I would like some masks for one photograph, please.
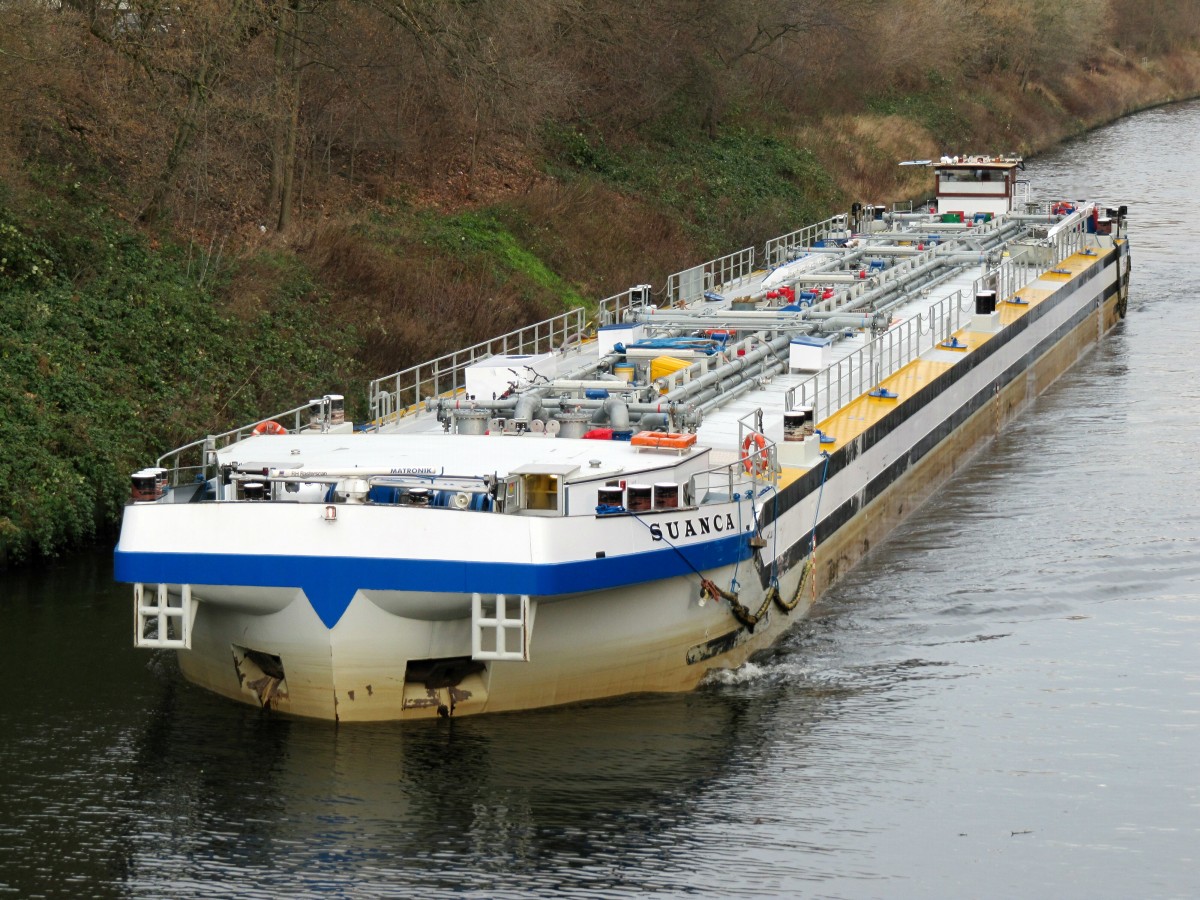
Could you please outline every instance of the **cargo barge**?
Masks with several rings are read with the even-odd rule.
[[[1125,209],[1092,201],[1032,199],[1017,158],[974,156],[925,161],[936,181],[936,205],[920,209],[857,205],[846,213],[674,274],[660,291],[642,284],[598,303],[373,381],[369,422],[352,424],[335,394],[178,448],[136,474],[115,557],[116,578],[133,585],[135,645],[175,651],[186,679],[234,700],[297,716],[344,721],[396,720],[534,708],[640,692],[688,690],[772,644],[830,586],[1125,315],[1130,268]]]

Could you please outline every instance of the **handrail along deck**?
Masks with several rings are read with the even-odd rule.
[[[483,360],[498,355],[519,355],[543,353],[561,350],[584,339],[587,322],[586,309],[579,307],[558,315],[382,377],[369,383],[370,418],[377,425],[390,418],[399,418],[417,411],[422,400],[427,397],[451,396],[465,387],[465,369]],[[612,305],[619,307],[618,300]]]
[[[815,242],[830,237],[834,230],[845,230],[848,226],[845,214],[830,217],[821,222],[809,225],[784,235],[770,239],[765,243],[763,260],[765,265],[775,267],[782,265],[792,260],[794,251],[814,246]]]
[[[702,299],[706,291],[713,290],[718,286],[734,287],[750,279],[755,271],[756,248],[751,246],[672,274],[668,279],[666,293],[668,305],[679,303],[691,303]]]
[[[972,307],[975,293],[983,289],[996,289],[998,300],[1008,301],[1022,288],[1087,245],[1086,216],[1081,209],[1063,220],[1063,225],[1047,243],[1051,250],[1050,263],[1029,261],[1028,253],[1006,260],[974,281],[971,295],[967,296],[960,290],[931,305],[926,313],[914,316],[876,338],[860,349],[811,376],[787,392],[785,399],[786,409],[793,410],[800,406],[812,406],[815,421],[821,421],[871,389],[917,357],[946,340],[961,326],[964,312]]]
[[[170,474],[170,485],[177,486],[194,480],[185,476],[191,474],[202,474],[207,480],[209,470],[214,464],[213,455],[218,449],[238,442],[251,435],[256,427],[271,421],[283,423],[292,420],[290,431],[299,432],[309,427],[307,420],[316,404],[320,403],[321,421],[328,421],[329,400],[323,399],[319,401],[313,401],[219,434],[210,435],[169,451],[160,456],[155,465],[167,469]],[[187,456],[195,451],[196,462],[189,462]]]

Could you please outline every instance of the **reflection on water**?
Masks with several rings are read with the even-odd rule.
[[[720,878],[732,855],[830,852],[824,830],[838,818],[823,812],[802,834],[788,834],[774,785],[781,776],[802,784],[819,764],[813,729],[848,721],[838,710],[856,696],[895,689],[899,681],[930,677],[922,659],[872,666],[854,681],[804,663],[787,648],[703,691],[533,713],[395,726],[342,727],[274,718],[211,697],[182,682],[169,655],[148,657],[127,646],[125,590],[107,584],[103,561],[84,560],[76,581],[68,568],[51,579],[53,591],[14,590],[6,596],[4,630],[39,636],[6,658],[3,674],[27,702],[6,712],[0,789],[9,799],[0,815],[0,886],[18,896],[33,896],[53,882],[142,896],[228,893],[249,896],[355,893],[376,896],[467,890],[490,896],[570,889],[619,893],[634,886],[678,893]],[[63,644],[51,653],[51,632],[88,590],[87,621],[63,629]],[[796,639],[811,640],[825,629],[807,621]],[[858,805],[853,791],[835,802],[846,811]],[[748,875],[747,890],[761,890],[762,876]],[[864,736],[883,751],[883,736]]]
[[[340,892],[370,883],[370,895],[411,896],[413,891],[476,889],[490,895],[572,886],[604,891],[647,882],[683,890],[694,875],[687,866],[666,864],[666,857],[689,845],[704,853],[693,826],[730,807],[723,795],[734,779],[751,788],[774,769],[772,712],[785,698],[795,722],[787,741],[798,750],[805,740],[805,721],[819,720],[836,692],[820,689],[805,697],[791,696],[786,680],[757,679],[752,693],[712,691],[526,714],[395,726],[342,727],[272,718],[210,697],[183,683],[165,656],[146,661],[132,650],[115,654],[111,647],[103,653],[142,661],[140,672],[125,666],[129,704],[82,721],[80,710],[22,716],[9,726],[0,765],[0,788],[10,799],[0,820],[6,837],[0,884],[24,897],[69,873],[76,883],[145,895],[226,892],[244,896]],[[28,630],[44,614],[63,612],[8,602],[8,624]],[[48,694],[63,690],[68,681],[59,670],[43,679]],[[116,638],[107,626],[78,645]],[[110,595],[103,604],[115,617],[126,604]],[[741,840],[733,821],[726,841]]]
[[[1030,164],[1031,180],[1057,194],[1130,203],[1136,251],[1130,316],[1093,354],[1060,381],[770,652],[694,693],[458,721],[346,727],[269,718],[184,685],[171,659],[132,650],[128,591],[113,584],[103,554],[0,580],[0,788],[0,896],[527,896],[531,894],[876,897],[1191,897],[1199,891],[1200,759],[1200,495],[1196,475],[1196,297],[1200,290],[1183,199],[1200,195],[1200,104],[1151,111]]]
[[[178,750],[169,777],[148,776],[137,788],[148,797],[163,796],[168,811],[163,829],[180,822],[184,837],[204,831],[206,822],[245,823],[228,835],[206,834],[202,844],[167,860],[154,842],[140,841],[127,848],[140,875],[165,863],[239,891],[247,868],[266,892],[302,887],[318,893],[370,881],[374,892],[408,896],[416,886],[428,889],[476,886],[493,894],[507,872],[518,874],[523,884],[552,884],[607,857],[613,865],[589,872],[586,878],[600,888],[620,881],[615,862],[636,859],[656,843],[659,831],[684,826],[729,752],[731,740],[752,712],[700,697],[683,702],[648,700],[620,708],[614,706],[486,720],[456,720],[415,728],[376,725],[341,729],[209,711],[203,718],[169,712],[167,751]],[[211,733],[213,715],[235,719],[237,742]],[[216,753],[226,757],[219,773],[204,775],[206,762]]]

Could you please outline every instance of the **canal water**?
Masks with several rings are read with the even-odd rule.
[[[1029,164],[1040,196],[1097,197],[1130,204],[1135,259],[1129,318],[819,604],[771,655],[699,691],[532,713],[394,726],[341,727],[271,718],[211,697],[182,682],[169,656],[133,651],[129,588],[112,584],[108,555],[84,556],[0,580],[0,896],[193,897],[679,896],[1180,898],[1200,895],[1200,418],[1197,216],[1200,193],[1200,103],[1144,112]]]

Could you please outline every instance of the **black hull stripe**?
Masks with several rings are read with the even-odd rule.
[[[928,404],[1051,311],[1066,303],[1088,282],[1108,271],[1129,248],[1123,243],[1108,253],[1102,264],[1073,279],[975,351],[937,377],[865,431],[830,455],[824,477],[827,482]],[[1096,303],[1088,303],[970,398],[954,412],[867,483],[866,487],[816,523],[817,544],[829,538],[907,471],[965,423],[998,392],[1020,376],[1097,310]],[[760,520],[765,526],[801,502],[808,495],[820,489],[824,465],[815,466],[764,505]],[[813,540],[811,528],[777,557],[781,570],[787,571],[807,556]],[[1099,295],[1100,307],[1119,290],[1118,277]],[[761,580],[765,586],[771,578],[772,566],[759,564]]]

